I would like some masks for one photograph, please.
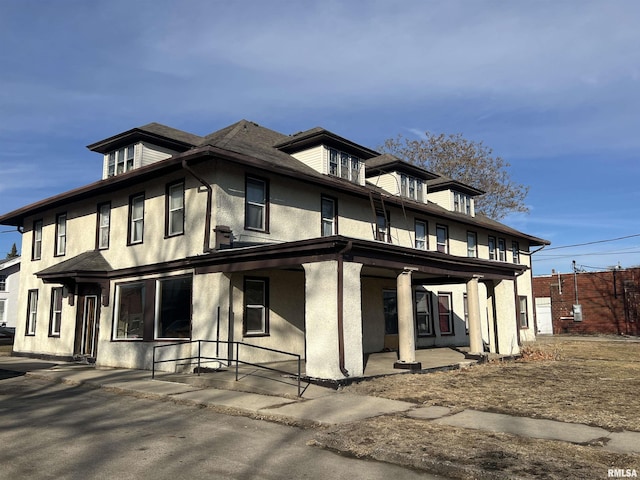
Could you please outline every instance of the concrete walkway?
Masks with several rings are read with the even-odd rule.
[[[583,425],[470,410],[454,414],[446,407],[423,407],[412,403],[346,393],[313,385],[307,387],[303,398],[288,398],[231,390],[225,390],[202,386],[151,379],[150,371],[105,368],[61,362],[56,363],[26,358],[0,356],[0,370],[19,372],[32,377],[72,384],[79,384],[124,394],[191,405],[206,406],[224,412],[230,412],[295,424],[334,424],[352,422],[381,415],[399,413],[412,417],[451,426],[495,432],[503,432],[528,437],[563,441],[572,443],[597,446],[610,451],[622,453],[640,453],[640,432],[613,432],[600,428]]]

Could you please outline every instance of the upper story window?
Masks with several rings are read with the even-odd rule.
[[[61,256],[65,255],[66,251],[67,225],[67,217],[66,213],[63,213],[56,216],[56,226],[55,249],[55,256]]]
[[[436,225],[436,229],[437,251],[443,253],[449,253],[448,230],[447,226],[441,225]]]
[[[167,187],[165,213],[165,236],[171,236],[180,235],[184,233],[184,182],[180,181],[180,182],[168,185]]]
[[[391,243],[390,228],[389,213],[382,211],[376,211],[376,240]]]
[[[400,192],[401,196],[414,200],[421,202],[423,202],[424,196],[424,184],[422,180],[409,176],[405,174],[400,174]]]
[[[108,164],[107,169],[108,177],[124,173],[134,168],[134,146],[131,145],[109,153],[108,156]]]
[[[467,256],[472,258],[476,258],[478,256],[477,247],[477,234],[474,232],[467,232]]]
[[[427,223],[423,221],[417,220],[415,222],[415,248],[425,250],[428,248],[428,236]]]
[[[454,192],[454,211],[466,214],[471,216],[472,210],[471,206],[472,204],[472,198],[468,195],[462,194],[458,192]]]
[[[489,259],[492,260],[497,260],[496,247],[496,238],[492,236],[488,236],[488,241]]]
[[[358,183],[360,178],[361,160],[359,157],[331,148],[329,150],[329,174],[335,176],[346,179],[355,183]]]
[[[129,212],[129,220],[128,243],[129,245],[141,243],[143,242],[144,223],[144,204],[145,198],[144,194],[138,194],[130,197]]]
[[[513,263],[518,264],[520,263],[520,254],[519,243],[516,241],[512,241],[512,247]]]
[[[498,251],[499,261],[504,262],[506,261],[506,243],[505,239],[499,237],[498,242]]]
[[[0,291],[6,291],[7,276],[5,275],[0,275]]]
[[[97,248],[100,250],[109,248],[110,230],[110,218],[111,206],[109,202],[98,205],[97,222]]]
[[[245,212],[245,228],[251,230],[268,231],[268,181],[252,177],[246,177]]]
[[[38,220],[33,222],[32,254],[32,260],[37,260],[41,259],[42,244],[42,240],[43,220]]]
[[[337,234],[337,201],[333,198],[322,196],[321,201],[321,236],[331,236]]]

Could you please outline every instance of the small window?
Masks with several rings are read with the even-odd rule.
[[[477,236],[476,232],[467,232],[467,256],[471,258],[477,258],[478,254],[477,249]]]
[[[337,234],[337,215],[336,200],[328,197],[322,196],[321,201],[321,236],[331,236]]]
[[[423,221],[415,220],[415,248],[419,249],[424,250],[428,249],[428,238],[427,223]]]
[[[360,165],[361,165],[360,159],[357,157],[352,156],[350,160],[350,180],[357,183],[359,180]]]
[[[166,200],[165,235],[170,236],[180,235],[184,233],[184,182],[179,182],[167,186]]]
[[[431,316],[431,311],[430,302],[431,294],[425,290],[415,290],[415,306],[416,316],[417,336],[433,336],[433,324]]]
[[[61,324],[62,311],[63,299],[63,287],[57,287],[51,289],[51,304],[50,319],[49,336],[60,336]]]
[[[330,149],[329,152],[329,171],[330,175],[338,176],[338,153],[335,149]]]
[[[130,197],[129,212],[129,231],[128,233],[129,245],[143,243],[144,223],[144,206],[145,198],[144,194],[137,194]]]
[[[519,244],[516,240],[512,242],[512,247],[513,263],[518,264],[520,263],[520,251]]]
[[[441,335],[454,335],[453,326],[453,320],[451,307],[452,301],[452,293],[438,293],[438,304],[439,326],[440,331]]]
[[[98,205],[97,222],[97,248],[101,250],[109,248],[110,232],[110,218],[111,206],[109,202]]]
[[[114,339],[143,339],[144,331],[145,286],[143,282],[138,283],[122,284],[116,286],[116,296],[114,320]]]
[[[268,231],[268,183],[264,180],[255,178],[247,177],[246,182],[245,215],[245,228],[251,230]]]
[[[443,225],[437,225],[436,228],[437,247],[437,251],[443,253],[449,253],[448,228]]]
[[[469,332],[469,317],[468,302],[468,298],[467,293],[464,293],[463,296],[464,317],[465,325],[465,333],[468,334]]]
[[[42,238],[43,220],[38,220],[34,222],[33,227],[32,253],[32,260],[37,260],[41,259],[42,243]]]
[[[111,177],[115,175],[116,165],[116,156],[115,152],[110,152],[108,156],[108,177]]]
[[[492,260],[497,260],[496,249],[496,238],[491,236],[488,237],[488,241],[489,259]]]
[[[116,152],[117,158],[117,166],[116,170],[117,174],[121,174],[124,173],[125,169],[125,153],[124,149],[121,149]]]
[[[157,307],[156,316],[155,337],[161,339],[172,338],[190,338],[191,334],[191,315],[192,293],[192,277],[179,277],[160,280],[158,281],[156,291],[157,299],[156,297]]]
[[[406,197],[408,196],[408,179],[407,175],[401,173],[400,177],[401,183],[400,181],[401,187],[401,196]]]
[[[504,262],[506,262],[506,243],[505,239],[499,237],[498,242],[498,247],[499,261]]]
[[[128,146],[126,149],[126,171],[129,171],[133,169],[134,165],[134,146]]]
[[[524,329],[530,328],[529,327],[527,308],[527,296],[519,296],[519,319],[520,327]]]
[[[6,324],[6,313],[7,309],[6,304],[7,306],[7,299],[0,299],[0,326],[5,326]]]
[[[26,335],[31,336],[35,335],[36,331],[37,312],[38,302],[38,290],[29,290],[28,295],[27,318]]]
[[[358,184],[360,177],[360,173],[362,162],[360,158],[343,151],[339,151],[329,147],[328,167],[328,171],[330,175],[342,178]]]
[[[391,243],[389,220],[389,213],[382,211],[376,211],[376,240],[384,242]]]
[[[6,291],[7,276],[5,275],[0,275],[0,291]]]
[[[66,251],[67,229],[67,216],[65,212],[56,216],[56,226],[55,249],[55,256],[61,256],[65,255]]]
[[[243,332],[245,336],[260,335],[268,335],[269,331],[268,279],[260,278],[245,278],[244,285],[244,317]]]

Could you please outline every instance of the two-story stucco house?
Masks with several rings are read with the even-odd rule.
[[[153,123],[98,141],[87,148],[103,155],[103,179],[0,216],[0,224],[16,226],[23,231],[23,255],[18,324],[13,352],[20,355],[69,358],[88,357],[99,365],[150,369],[154,346],[188,340],[222,340],[287,351],[303,356],[308,377],[336,380],[363,375],[365,354],[399,348],[398,368],[420,368],[415,359],[416,347],[469,345],[472,352],[518,353],[521,341],[534,339],[530,247],[549,243],[474,213],[474,198],[483,192],[317,128],[287,136],[244,120],[203,137]],[[250,350],[245,354],[253,363],[275,360],[270,350]],[[183,356],[192,355],[194,344],[182,344]]]

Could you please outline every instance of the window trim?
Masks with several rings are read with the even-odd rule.
[[[32,236],[32,260],[40,260],[42,257],[43,226],[43,219],[33,221]]]
[[[37,321],[38,299],[39,293],[38,289],[30,289],[28,291],[26,327],[25,332],[25,336],[35,336],[36,332]]]
[[[177,275],[175,276],[168,276],[155,279],[154,298],[155,303],[154,306],[153,334],[154,341],[173,341],[177,340],[181,341],[188,340],[192,338],[193,325],[192,321],[193,315],[193,275]],[[189,337],[168,337],[160,336],[160,328],[162,305],[162,285],[164,282],[188,279],[191,281],[190,289],[189,310]]]
[[[467,231],[467,258],[478,258],[478,239],[477,232],[471,231]],[[473,241],[473,245],[470,245],[471,238]]]
[[[176,181],[166,184],[165,201],[165,238],[173,237],[177,236],[184,235],[185,231],[185,219],[186,215],[185,204],[185,183],[184,178]],[[174,188],[181,186],[181,194],[182,206],[177,209],[171,209],[171,193]],[[182,216],[181,229],[175,232],[171,232],[171,228],[173,224],[171,215],[180,210]]]
[[[338,149],[330,147],[325,147],[327,151],[326,164],[326,171],[328,175],[343,179],[358,184],[360,183],[361,172],[363,171],[363,160],[359,157]]]
[[[321,231],[320,233],[322,237],[334,235],[338,235],[338,202],[337,198],[330,196],[322,194],[321,196],[320,211],[321,223],[320,227]],[[325,235],[324,231],[325,219],[323,212],[323,207],[325,201],[331,202],[333,206],[333,217],[331,220],[332,231],[331,235]]]
[[[6,292],[7,290],[7,283],[8,276],[4,274],[0,274],[0,292]]]
[[[60,337],[62,315],[63,299],[63,287],[53,287],[51,290],[51,300],[49,322],[49,337]],[[59,303],[59,309],[57,309],[57,304]],[[56,297],[59,295],[58,299]],[[55,300],[60,300],[58,302]]]
[[[118,283],[115,285],[113,314],[111,338],[112,341],[119,341],[136,342],[145,341],[147,317],[146,308],[148,289],[148,280],[138,280],[134,281],[129,281]],[[118,323],[120,311],[120,305],[121,291],[122,287],[128,287],[135,286],[139,284],[142,288],[142,297],[141,328],[142,334],[138,337],[118,337]]]
[[[449,254],[449,239],[448,226],[441,224],[436,224],[436,250],[441,253]],[[445,240],[444,243],[440,243],[438,236],[438,231],[444,231]],[[443,245],[443,249],[440,248],[441,245]]]
[[[498,238],[498,260],[502,262],[506,262],[507,261],[506,256],[506,240],[503,238]]]
[[[527,296],[518,296],[518,324],[520,329],[529,329],[528,301]],[[524,312],[522,308],[523,304],[524,300]],[[524,323],[523,321],[524,318]]]
[[[452,292],[440,292],[440,290],[437,294],[438,298],[438,329],[440,333],[440,336],[455,336],[454,324],[453,307],[453,296]],[[448,319],[449,331],[443,332],[441,326],[442,326],[442,322],[441,318],[443,314],[440,310],[440,300],[441,296],[448,299],[448,311],[446,314]]]
[[[54,257],[58,257],[66,255],[67,233],[68,224],[67,219],[67,213],[63,212],[56,215],[55,220],[55,232],[54,253]]]
[[[419,219],[414,219],[414,248],[421,250],[425,250],[425,251],[429,249],[429,240],[428,221]],[[421,248],[418,244],[418,233],[417,228],[418,224],[422,224],[424,227],[424,238],[423,240],[424,244]]]
[[[127,242],[127,246],[142,244],[144,241],[144,231],[145,209],[145,192],[133,194],[129,197],[128,220]],[[134,201],[140,198],[142,199],[142,215],[140,219],[134,219],[133,217]],[[141,236],[140,240],[134,241],[132,237],[135,231],[133,223],[135,221],[141,221],[142,227]]]
[[[494,236],[488,236],[488,242],[489,260],[494,260],[494,261],[498,259],[497,250],[497,244],[496,237]]]
[[[430,291],[425,289],[420,288],[416,288],[414,291],[414,307],[416,326],[416,333],[418,338],[435,337],[435,332],[433,320],[433,316],[432,295]],[[426,324],[429,328],[428,329],[428,333],[421,333],[419,326],[418,313],[418,294],[424,294],[426,298],[425,300],[427,309],[426,316],[427,319]]]
[[[391,234],[391,227],[390,212],[386,210],[376,209],[376,225],[375,223],[376,240],[387,243],[392,243]],[[378,221],[381,217],[385,223],[384,227],[384,231],[380,229],[380,225]]]
[[[265,233],[269,233],[269,221],[270,205],[269,180],[265,178],[251,175],[245,175],[245,192],[244,205],[245,209],[244,228],[245,230],[256,231]],[[262,228],[254,227],[249,225],[249,205],[251,205],[248,198],[248,187],[250,182],[259,183],[263,185],[264,190],[263,192],[264,204],[261,204],[262,209],[262,218],[263,226]]]
[[[520,264],[520,251],[519,242],[514,240],[512,242],[512,255],[513,263],[516,264]]]
[[[97,205],[96,235],[96,250],[105,250],[109,249],[110,243],[110,237],[111,215],[111,202],[107,201],[108,202],[103,202]],[[102,210],[103,206],[108,208],[107,217],[108,221],[106,226],[107,234],[107,239],[106,246],[101,245],[102,233],[103,226],[101,222],[102,216]]]
[[[269,277],[261,277],[245,276],[243,280],[243,318],[242,323],[243,337],[262,337],[269,336],[270,324],[269,311],[270,313],[269,300],[270,296],[269,291]],[[263,314],[262,319],[263,327],[261,331],[247,329],[247,307],[253,305],[248,305],[246,302],[246,298],[247,284],[250,282],[260,282],[263,286],[263,304],[261,305]]]

